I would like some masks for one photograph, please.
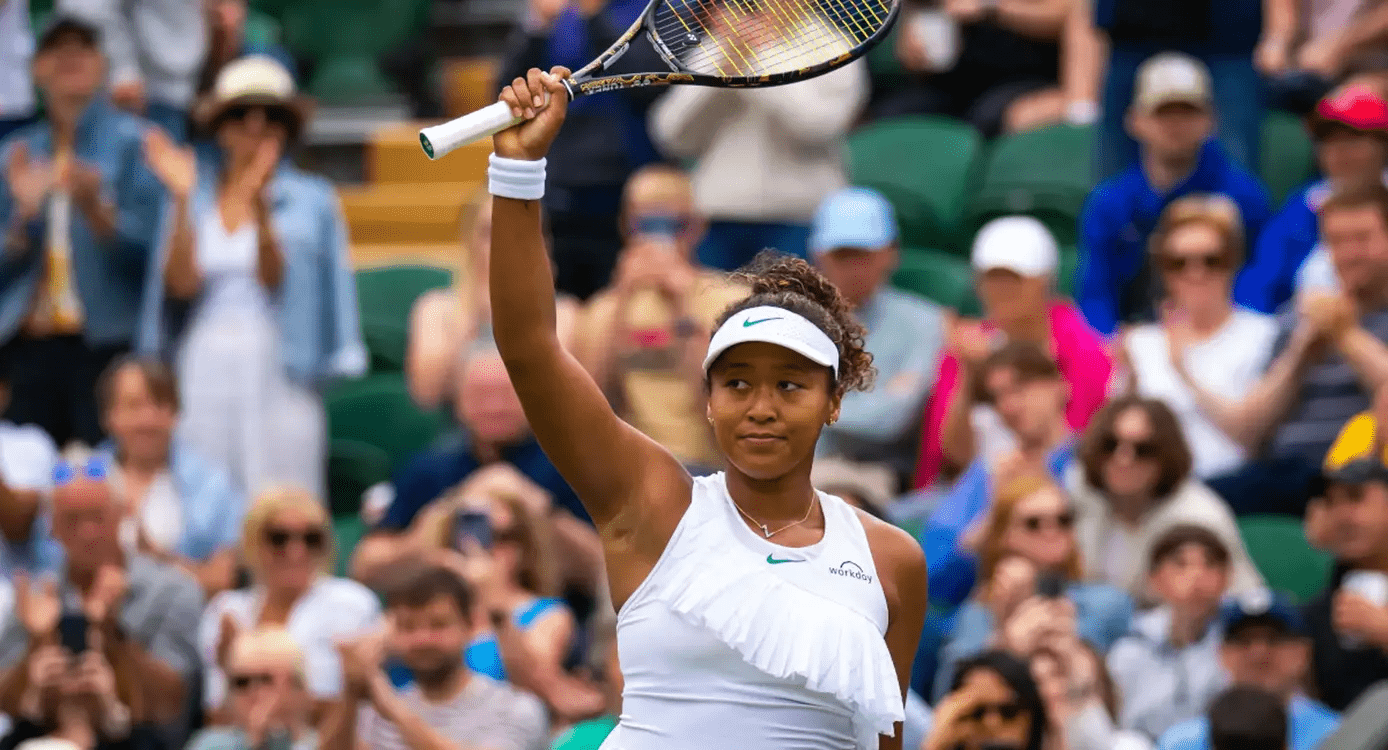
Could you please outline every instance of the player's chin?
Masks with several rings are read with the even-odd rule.
[[[743,474],[752,479],[766,481],[778,479],[788,474],[800,463],[804,456],[797,455],[792,446],[783,440],[770,444],[739,445],[727,454],[728,461]]]

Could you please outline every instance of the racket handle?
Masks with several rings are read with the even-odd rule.
[[[420,141],[424,151],[431,160],[435,160],[460,147],[490,136],[524,121],[524,117],[514,117],[507,103],[499,101],[488,106],[442,124],[423,129],[419,133]]]

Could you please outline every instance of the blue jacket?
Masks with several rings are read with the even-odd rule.
[[[336,377],[357,377],[366,371],[367,357],[361,334],[355,278],[350,262],[347,231],[337,193],[326,179],[297,170],[287,159],[277,169],[268,187],[273,222],[285,263],[284,279],[272,297],[281,337],[281,349],[289,375],[302,384],[317,385]],[[168,355],[177,343],[191,308],[197,305],[167,299],[163,275],[169,237],[172,231],[171,201],[166,201],[161,216],[161,232],[155,262],[149,263],[136,347],[142,353]],[[194,220],[205,211],[214,210],[220,159],[205,149],[199,153],[199,184],[191,202]]]
[[[1125,172],[1100,184],[1090,195],[1080,219],[1080,262],[1077,302],[1089,324],[1101,333],[1112,334],[1120,323],[1153,320],[1153,280],[1148,272],[1148,240],[1165,208],[1174,199],[1191,194],[1222,193],[1233,199],[1242,213],[1246,237],[1256,238],[1271,215],[1267,194],[1256,178],[1232,161],[1221,145],[1212,139],[1203,146],[1195,171],[1165,194],[1158,194],[1150,185],[1140,165],[1134,164]]]
[[[1317,210],[1331,190],[1327,180],[1307,184],[1296,190],[1267,224],[1251,247],[1253,252],[1236,282],[1234,290],[1235,301],[1246,307],[1267,313],[1274,313],[1293,296],[1296,288],[1296,274],[1319,240]]]
[[[158,226],[159,207],[163,200],[163,188],[144,163],[142,139],[148,123],[116,109],[103,99],[93,100],[78,122],[75,143],[75,157],[97,168],[102,174],[103,189],[113,202],[117,217],[116,235],[103,241],[94,234],[83,212],[75,207],[71,214],[71,245],[74,282],[85,313],[84,338],[92,345],[126,345],[134,338],[143,284]],[[0,342],[12,338],[30,313],[46,256],[46,211],[27,224],[30,252],[18,257],[10,253],[0,254]],[[13,132],[0,146],[0,163],[7,164],[13,149],[20,141],[26,144],[31,158],[53,158],[54,148],[51,126],[44,119]],[[15,207],[7,181],[0,179],[0,227],[9,228]]]

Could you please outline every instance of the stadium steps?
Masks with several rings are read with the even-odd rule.
[[[371,184],[338,188],[349,228],[350,239],[353,244],[390,244],[447,245],[456,243],[460,234],[459,225],[461,208],[477,188],[473,184],[433,183],[409,184]]]

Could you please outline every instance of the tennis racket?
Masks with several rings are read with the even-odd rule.
[[[760,87],[780,85],[812,78],[846,65],[866,53],[887,34],[898,13],[900,0],[652,0],[632,26],[603,54],[564,81],[570,98],[621,89],[676,84],[722,87]],[[499,102],[459,118],[420,131],[421,146],[430,159],[436,159],[461,146],[485,138],[519,123],[506,104]],[[660,58],[670,67],[668,71],[604,76],[643,31]]]

